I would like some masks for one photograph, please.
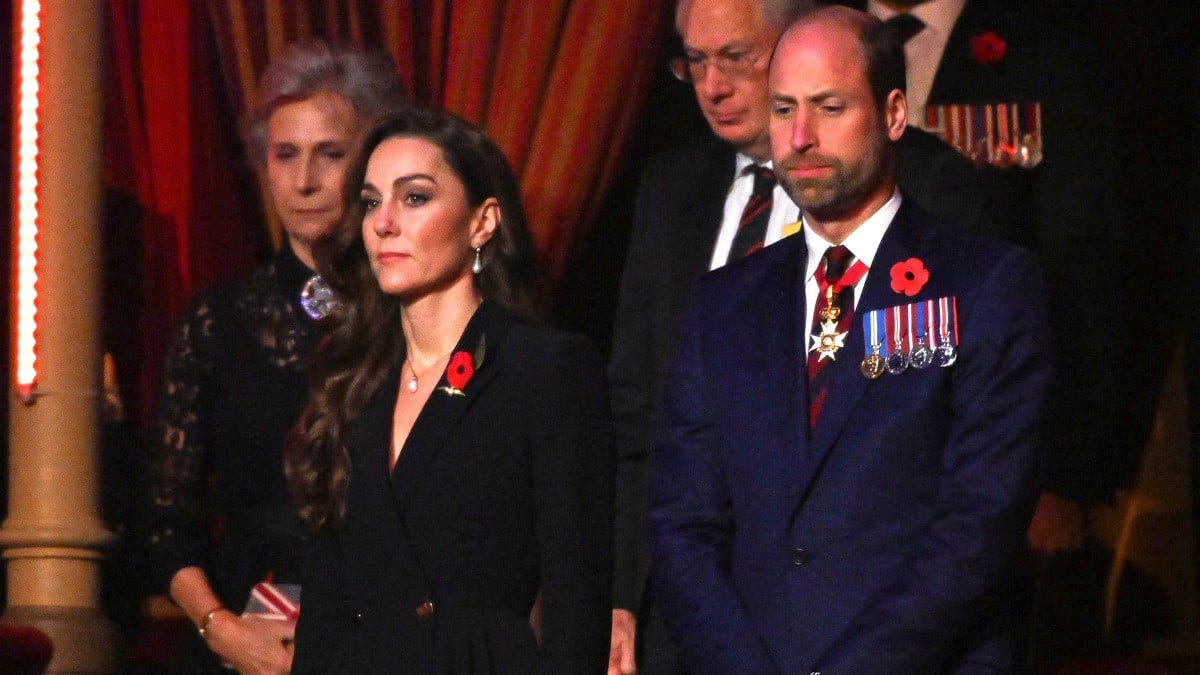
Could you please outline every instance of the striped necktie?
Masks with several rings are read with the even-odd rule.
[[[745,169],[745,173],[753,173],[754,179],[753,191],[744,209],[727,260],[732,261],[754,252],[762,247],[773,204],[773,191],[776,181],[773,171],[765,167],[752,164]]]
[[[831,303],[838,310],[835,333],[838,346],[852,328],[854,313],[854,286],[866,273],[868,267],[860,260],[851,265],[855,257],[844,245],[827,247],[823,259],[823,270],[819,269],[817,277],[819,292],[814,309],[807,366],[809,397],[809,431],[815,428],[827,393],[833,370],[827,367],[837,357],[837,349],[830,353],[824,353],[817,348],[821,338],[829,333],[822,328],[822,311]],[[832,297],[826,294],[832,287]]]

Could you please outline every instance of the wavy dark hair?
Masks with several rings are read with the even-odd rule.
[[[480,129],[454,115],[412,105],[382,119],[368,133],[345,179],[346,215],[340,225],[313,247],[319,272],[339,296],[340,306],[326,319],[328,332],[316,352],[311,369],[313,380],[312,397],[285,448],[285,472],[291,493],[302,518],[314,530],[340,522],[344,512],[349,470],[348,434],[351,422],[359,416],[390,374],[405,358],[400,299],[382,292],[370,266],[361,231],[364,209],[360,196],[368,160],[380,143],[392,138],[420,138],[433,143],[464,186],[469,205],[474,209],[490,197],[498,200],[500,220],[490,240],[482,248],[483,270],[474,278],[482,297],[522,316],[532,317],[531,286],[535,269],[535,259],[516,179],[503,153]]]

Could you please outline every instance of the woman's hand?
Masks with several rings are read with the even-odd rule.
[[[213,615],[206,630],[206,638],[210,649],[224,662],[232,666],[243,675],[284,675],[290,672],[292,663],[295,622],[286,620],[238,616],[226,609]]]

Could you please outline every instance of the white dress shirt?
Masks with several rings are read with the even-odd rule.
[[[753,191],[754,176],[744,172],[754,161],[740,152],[736,154],[736,177],[731,186],[725,202],[723,217],[711,260],[709,270],[716,269],[726,264],[745,207],[749,200]],[[765,236],[764,246],[774,243],[782,238],[784,226],[799,221],[799,209],[777,182],[772,194],[772,209]],[[772,168],[771,162],[766,162],[760,166]]]
[[[852,232],[842,243],[855,257],[856,261],[862,261],[868,268],[868,272],[854,285],[853,290],[856,308],[867,278],[874,272],[873,261],[881,241],[900,207],[902,198],[897,188],[889,200]],[[809,227],[804,227],[803,231],[808,254],[806,274],[806,311],[810,326],[819,294],[819,288],[815,274],[822,261],[826,248],[835,245],[823,239]]]

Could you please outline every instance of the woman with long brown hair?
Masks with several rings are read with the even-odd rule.
[[[585,342],[526,319],[533,258],[515,179],[501,152],[482,132],[455,116],[415,107],[383,121],[369,133],[357,163],[348,175],[347,194],[358,194],[344,223],[319,249],[320,270],[339,297],[331,331],[317,355],[313,396],[286,458],[287,473],[303,517],[316,533],[298,629],[295,672],[600,673],[606,669],[611,602],[613,456],[602,363]],[[540,640],[529,615],[540,606]]]

